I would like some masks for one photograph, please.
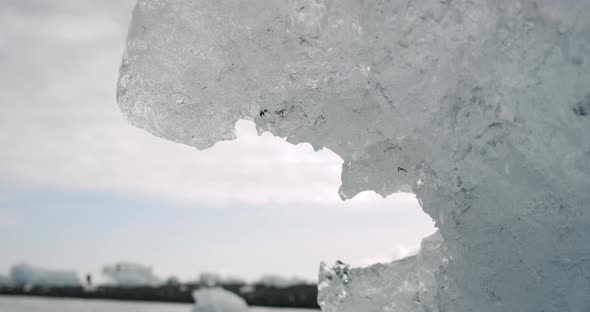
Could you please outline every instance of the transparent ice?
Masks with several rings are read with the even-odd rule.
[[[358,268],[350,269],[345,263],[337,262],[332,268],[323,262],[320,267],[319,282],[318,286],[319,290],[318,302],[324,312],[345,312],[412,311],[439,311],[436,302],[434,289],[436,289],[435,274],[442,261],[441,248],[442,238],[438,232],[423,240],[420,253],[414,256],[386,264],[376,264],[366,268]],[[389,281],[383,284],[384,279]]]
[[[437,265],[413,258],[391,264],[350,271],[350,282],[343,285],[336,283],[321,290],[325,310],[347,311],[346,305],[355,305],[357,311],[586,311],[590,310],[590,57],[590,1],[584,0],[241,0],[139,0],[135,9],[121,68],[117,95],[120,107],[131,123],[161,137],[204,149],[218,141],[235,139],[234,126],[238,119],[253,119],[259,131],[268,131],[292,143],[309,142],[317,149],[328,148],[344,159],[340,196],[346,200],[367,189],[385,196],[401,189],[417,194],[423,210],[432,217],[440,231],[439,251],[424,252],[420,255],[441,253]],[[358,299],[369,290],[358,285],[371,285],[372,300]],[[346,290],[341,301],[332,298],[341,289]],[[421,304],[410,307],[417,297]]]

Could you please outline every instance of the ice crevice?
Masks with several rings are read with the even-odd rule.
[[[268,131],[293,143],[308,142],[317,149],[328,148],[344,159],[340,196],[345,199],[369,189],[385,196],[402,188],[415,193],[440,232],[424,242],[421,254],[397,263],[364,269],[349,269],[351,280],[345,283],[332,267],[323,266],[320,297],[324,311],[589,311],[590,305],[590,50],[590,1],[581,0],[493,0],[485,1],[453,0],[242,0],[139,0],[135,8],[119,79],[117,95],[120,108],[131,123],[160,137],[204,149],[218,141],[235,139],[234,126],[238,119],[253,119],[259,131]]]

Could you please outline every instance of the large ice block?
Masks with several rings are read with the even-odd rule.
[[[345,199],[370,189],[384,196],[401,189],[416,193],[425,212],[434,219],[442,237],[440,265],[435,268],[435,285],[430,288],[438,311],[586,311],[590,310],[590,91],[590,0],[338,0],[214,0],[139,0],[135,9],[121,70],[117,95],[120,107],[131,123],[163,138],[205,149],[217,142],[234,138],[234,123],[241,118],[254,120],[259,131],[268,131],[292,143],[309,142],[317,149],[327,147],[344,159],[340,196]],[[394,270],[384,270],[378,277],[365,279],[385,290],[395,277]],[[391,298],[385,294],[374,298]]]

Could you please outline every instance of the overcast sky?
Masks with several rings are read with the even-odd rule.
[[[384,199],[372,193],[364,193],[351,201],[341,202],[337,196],[342,159],[326,149],[315,153],[309,144],[291,145],[268,134],[258,137],[251,122],[239,122],[237,141],[219,143],[209,150],[203,151],[159,139],[129,125],[120,114],[114,98],[118,67],[134,0],[2,0],[0,6],[0,272],[7,272],[13,263],[24,260],[41,266],[97,273],[102,265],[120,260],[137,261],[153,266],[161,277],[173,274],[187,280],[206,270],[253,279],[267,272],[315,279],[319,261],[342,259],[358,266],[402,256],[418,247],[420,239],[433,231],[432,222],[420,209],[412,195],[397,194]]]

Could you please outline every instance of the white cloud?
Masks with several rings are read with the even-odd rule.
[[[395,250],[385,257],[362,258],[390,248],[392,243],[418,247],[419,239],[432,231],[432,226],[417,208],[416,199],[410,194],[395,194],[385,200],[371,192],[363,192],[350,201],[342,202],[338,196],[342,159],[326,149],[315,153],[309,144],[292,145],[269,134],[258,137],[251,122],[241,121],[237,126],[238,139],[232,142],[220,142],[210,149],[200,152],[193,148],[160,139],[129,125],[119,111],[115,102],[115,85],[131,8],[135,0],[67,0],[55,1],[9,0],[0,2],[0,135],[0,181],[8,185],[12,183],[35,184],[66,189],[113,192],[145,198],[217,206],[227,205],[239,209],[240,203],[276,207],[283,206],[293,211],[318,218],[321,228],[298,232],[296,239],[283,232],[278,248],[274,239],[258,239],[255,243],[262,255],[252,253],[252,246],[238,241],[228,246],[206,246],[210,253],[205,258],[199,251],[191,258],[168,260],[160,254],[153,256],[147,250],[142,256],[144,260],[167,264],[162,272],[168,274],[180,269],[190,273],[199,262],[199,268],[238,274],[251,278],[258,272],[282,272],[287,267],[304,275],[320,258],[332,263],[339,259],[357,266],[395,258],[400,254]],[[18,220],[0,210],[0,225],[27,224],[27,214],[17,214]],[[365,228],[336,226],[344,214],[351,214],[360,224],[371,224]],[[397,207],[404,208],[393,213],[376,213],[381,219],[394,218],[380,224],[364,210],[370,209],[384,212]],[[0,190],[0,204],[6,198],[6,206],[12,202],[11,194]],[[297,210],[306,207],[335,210],[322,212]],[[274,261],[259,260],[277,258],[275,253],[288,255],[287,259]],[[235,264],[236,253],[247,266]],[[297,248],[305,248],[305,254],[300,253]],[[142,252],[134,249],[133,257]]]
[[[8,147],[0,155],[0,179],[75,189],[111,191],[184,202],[197,202],[219,205],[230,203],[277,204],[307,203],[340,204],[337,192],[340,182],[341,159],[328,150],[314,152],[308,143],[294,146],[267,133],[258,138],[251,123],[243,121],[237,125],[238,141],[219,143],[211,149],[201,152],[195,149],[156,138],[129,125],[120,114],[114,98],[116,76],[123,48],[127,19],[118,17],[128,14],[133,0],[117,5],[101,5],[99,1],[70,2],[52,9],[54,14],[41,14],[27,7],[28,2],[9,2],[8,9],[0,13],[0,25],[3,30],[2,41],[13,48],[0,52],[0,131],[0,146]],[[347,206],[369,205],[376,195],[358,198]],[[82,13],[90,9],[99,12],[88,19]],[[379,205],[391,205],[382,201]]]
[[[393,252],[388,255],[384,256],[368,256],[364,257],[358,265],[364,267],[379,263],[389,263],[396,260],[403,259],[410,256],[417,254],[420,248],[419,244],[415,246],[403,245],[397,245]]]
[[[327,149],[315,153],[309,144],[292,145],[269,134],[257,136],[251,122],[242,121],[237,124],[238,140],[231,142],[220,142],[210,149],[202,151],[154,137],[129,125],[119,111],[115,101],[115,84],[123,48],[130,11],[134,0],[118,1],[70,0],[45,6],[30,0],[4,2],[0,11],[1,42],[12,48],[0,50],[0,136],[0,146],[5,147],[0,155],[0,180],[55,186],[75,190],[93,190],[131,194],[136,196],[190,203],[221,205],[238,203],[335,207],[343,211],[360,207],[386,209],[396,205],[416,205],[412,195],[396,194],[386,201],[371,192],[361,194],[351,201],[342,203],[336,193],[340,184],[341,159]],[[94,12],[92,18],[86,18],[88,11]]]

